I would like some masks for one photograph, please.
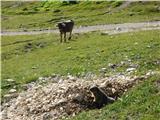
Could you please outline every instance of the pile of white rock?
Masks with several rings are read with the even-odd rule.
[[[114,75],[109,77],[103,78],[99,78],[93,77],[93,79],[85,79],[79,78],[69,75],[65,78],[55,75],[51,77],[40,77],[38,81],[36,82],[30,83],[25,85],[26,89],[26,90],[20,93],[19,93],[18,97],[15,98],[10,100],[10,101],[2,104],[3,108],[1,114],[3,120],[47,120],[51,119],[54,120],[64,118],[69,116],[73,116],[82,111],[83,110],[92,109],[92,104],[94,100],[93,96],[89,90],[90,86],[96,85],[100,88],[104,90],[105,93],[109,96],[113,97],[114,99],[118,99],[124,92],[128,90],[128,88],[132,87],[136,81],[141,79],[145,79],[147,77],[127,76],[119,74],[118,75]]]

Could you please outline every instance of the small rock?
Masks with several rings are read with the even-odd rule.
[[[92,72],[88,72],[88,74],[87,72],[84,78],[87,80],[91,79],[95,76],[94,75]]]
[[[150,76],[155,74],[154,73],[153,71],[148,71],[150,72],[146,73],[146,76]]]
[[[73,117],[76,116],[76,115],[75,111],[72,115]]]
[[[135,71],[137,69],[135,68],[128,68],[126,71],[128,72]]]
[[[11,79],[5,79],[9,82],[15,82],[15,80]]]
[[[35,66],[33,66],[32,69],[37,69],[37,67]]]
[[[129,59],[126,61],[130,62],[133,60]]]
[[[73,75],[69,75],[68,74],[67,79],[75,81],[76,80],[75,77],[71,76]]]
[[[8,94],[4,95],[4,98],[6,102],[10,101],[10,99],[15,98],[19,95],[16,93],[12,93],[14,94]]]
[[[45,113],[43,116],[43,120],[47,120],[51,119],[51,115],[49,113]]]
[[[109,35],[109,32],[107,30],[106,32],[102,32],[101,35]]]
[[[150,44],[149,46],[148,44],[147,48],[151,48]]]
[[[57,102],[57,105],[59,105],[67,102],[67,99],[64,98],[60,100]]]
[[[5,103],[4,106],[5,107],[9,107],[11,105],[9,103]]]
[[[114,69],[118,66],[115,64],[114,64],[109,63],[108,66],[113,69]]]
[[[46,78],[42,77],[39,77],[38,80],[44,80]]]
[[[112,93],[114,94],[116,92],[115,88],[112,88]]]
[[[82,94],[76,94],[74,98],[73,96],[73,100],[81,103],[84,99],[84,95]]]
[[[9,93],[14,93],[18,90],[14,89],[11,89],[10,88]]]
[[[67,47],[66,50],[71,50],[73,48],[71,47]]]
[[[121,31],[121,28],[120,27],[116,27],[116,31]]]
[[[29,89],[28,88],[28,85],[26,84],[20,86],[25,90]]]
[[[53,78],[55,78],[57,76],[54,72],[51,76]]]
[[[7,112],[7,110],[4,110],[0,112],[0,115],[1,119],[8,119]]]
[[[106,73],[107,69],[108,68],[101,68],[100,71],[102,73]]]
[[[122,66],[126,64],[126,62],[125,61],[121,61],[120,64]]]
[[[129,67],[132,68],[137,68],[138,66],[138,64],[129,64]]]
[[[63,79],[60,79],[58,82],[59,84],[63,83]]]

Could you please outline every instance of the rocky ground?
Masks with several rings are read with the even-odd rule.
[[[2,106],[1,116],[3,120],[47,120],[51,119],[54,120],[62,118],[65,118],[69,116],[73,116],[80,112],[84,110],[92,109],[96,109],[93,103],[94,101],[94,97],[90,90],[91,86],[95,85],[105,92],[109,96],[116,100],[121,98],[119,97],[130,88],[137,83],[142,80],[144,80],[148,77],[156,73],[151,71],[146,74],[146,75],[142,76],[126,75],[121,73],[110,76],[104,77],[98,77],[91,73],[82,78],[75,77],[71,75],[65,77],[57,75],[53,75],[49,77],[41,77],[35,82],[30,83],[25,85],[23,85],[24,91],[20,93],[16,93],[16,89],[11,89],[9,94],[5,95],[5,100]],[[130,69],[127,69],[127,72],[134,71]],[[101,71],[105,71],[105,68],[102,68]],[[11,83],[14,80],[9,79]]]

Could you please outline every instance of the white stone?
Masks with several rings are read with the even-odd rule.
[[[15,80],[11,79],[7,79],[8,82],[15,82]]]
[[[126,71],[128,72],[135,71],[137,69],[135,68],[128,68]]]
[[[18,90],[14,89],[11,89],[10,88],[9,93],[14,93]]]
[[[121,28],[120,27],[116,27],[117,32],[118,31],[121,31]]]
[[[101,35],[109,35],[109,32],[107,30],[106,32],[102,32]]]

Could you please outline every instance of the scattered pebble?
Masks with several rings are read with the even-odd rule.
[[[109,35],[109,32],[107,31],[103,32],[102,31],[101,35]]]
[[[73,48],[71,47],[67,47],[66,50],[71,50]]]
[[[121,31],[122,29],[120,27],[116,27],[116,31]]]
[[[135,71],[137,69],[135,68],[128,68],[126,71],[128,72]]]
[[[6,81],[11,82],[15,82],[15,80],[11,79],[6,79]]]
[[[102,73],[106,73],[107,69],[108,68],[101,68],[100,71]]]
[[[9,93],[14,93],[18,90],[14,89],[11,89],[10,88]]]

